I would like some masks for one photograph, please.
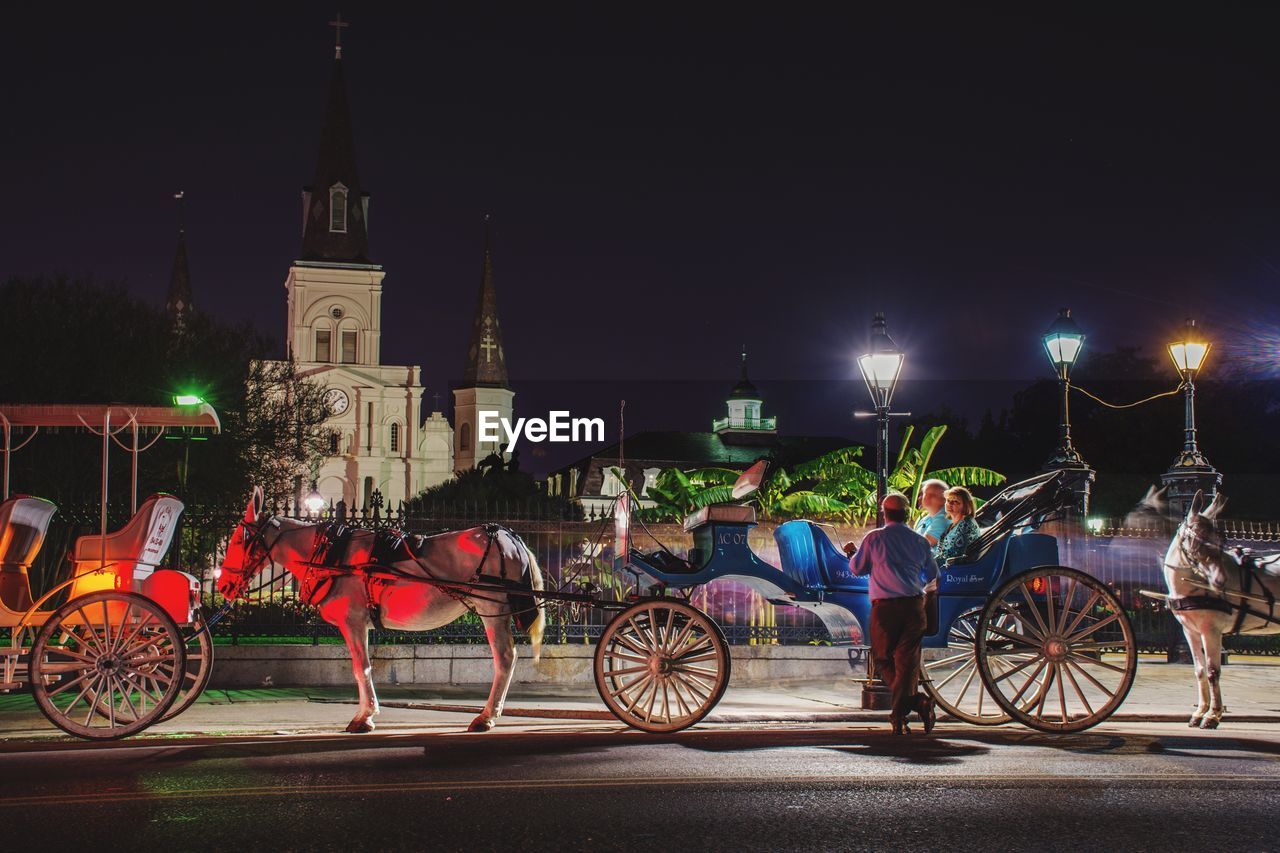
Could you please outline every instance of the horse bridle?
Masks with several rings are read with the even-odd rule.
[[[271,554],[285,532],[276,521],[275,516],[269,516],[254,525],[242,519],[238,528],[243,538],[244,558],[240,567],[232,569],[224,566],[221,571],[233,574],[235,585],[227,597],[229,599],[237,598],[244,594],[250,580],[258,574],[268,562],[273,562]],[[266,532],[269,527],[275,527],[279,532],[269,545],[266,540]],[[255,546],[259,546],[261,551],[260,556],[255,559],[253,557]],[[252,530],[252,538],[248,535]]]
[[[1201,569],[1201,564],[1207,561],[1197,556],[1197,551],[1215,549],[1219,558],[1229,552],[1223,544],[1225,540],[1210,519],[1208,523],[1214,535],[1219,541],[1215,542],[1201,535],[1188,526],[1188,522],[1185,518],[1179,526],[1176,536],[1180,555],[1188,565],[1184,566],[1176,566],[1164,560],[1164,567],[1174,571],[1187,570],[1203,575],[1208,574]]]

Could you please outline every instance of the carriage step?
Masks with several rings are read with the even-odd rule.
[[[0,692],[7,692],[21,688],[23,684],[23,682],[0,682]]]

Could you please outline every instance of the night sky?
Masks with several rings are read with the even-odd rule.
[[[892,14],[850,4],[844,13],[807,8],[677,5],[526,6],[345,7],[344,57],[363,186],[371,193],[371,256],[385,266],[383,362],[423,364],[428,397],[460,379],[479,279],[483,213],[494,214],[496,279],[512,382],[530,405],[560,404],[544,391],[590,380],[602,400],[618,378],[654,387],[679,378],[731,385],[744,340],[759,384],[852,379],[872,312],[884,310],[914,379],[1023,380],[1048,374],[1038,337],[1062,305],[1072,307],[1094,351],[1135,344],[1156,352],[1188,313],[1220,343],[1214,357],[1220,368],[1276,376],[1280,270],[1275,13],[1166,5],[1156,14],[948,11]],[[173,191],[185,189],[194,296],[201,309],[284,336],[285,275],[300,246],[300,188],[312,180],[332,52],[331,5],[169,6],[139,14],[114,6],[84,11],[28,7],[5,11],[3,156],[7,203],[0,214],[0,274],[87,273],[162,304],[175,244]],[[857,397],[818,413],[794,414],[809,432],[846,433]],[[651,425],[698,428],[721,407],[718,392],[703,411],[674,411]],[[597,399],[574,414],[607,415]]]

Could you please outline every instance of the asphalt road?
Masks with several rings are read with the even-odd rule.
[[[254,850],[629,850],[816,850],[883,849],[908,850],[1273,850],[1280,789],[1280,725],[1243,725],[1203,733],[1171,725],[1112,725],[1077,735],[1043,735],[1015,728],[940,727],[932,738],[891,738],[878,727],[709,727],[668,737],[654,737],[579,724],[554,731],[240,739],[0,753],[0,830],[9,849]]]

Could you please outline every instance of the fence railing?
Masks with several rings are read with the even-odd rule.
[[[345,520],[360,527],[394,527],[422,535],[497,521],[514,530],[534,552],[550,588],[588,580],[604,599],[621,600],[635,587],[634,576],[613,570],[613,530],[609,519],[576,519],[544,506],[456,504],[398,508],[390,513],[377,506],[345,514]],[[1089,530],[1057,531],[1061,563],[1090,573],[1115,589],[1128,609],[1144,651],[1163,651],[1180,638],[1175,623],[1161,602],[1139,594],[1142,589],[1163,591],[1162,561],[1172,531],[1125,526],[1117,520]],[[713,616],[733,643],[824,643],[829,638],[820,621],[806,610],[767,604],[758,592],[735,582],[718,581],[693,591],[693,603]],[[302,601],[290,576],[251,595],[216,626],[215,633],[232,642],[338,642],[338,633]],[[221,606],[214,578],[229,536],[242,516],[243,508],[193,506],[184,511],[167,562],[198,577],[206,606]],[[67,577],[72,567],[66,560],[77,537],[99,531],[98,506],[80,510],[61,506],[30,575],[36,593]],[[598,635],[612,614],[606,609],[548,604],[547,642],[589,642]],[[374,643],[486,642],[478,619],[467,617],[429,633],[374,632]],[[1280,540],[1280,523],[1226,522],[1221,525],[1231,543],[1263,549]],[[647,530],[658,541],[647,545],[637,530],[638,547],[662,546],[683,557],[692,543],[680,524],[649,524]],[[779,565],[772,523],[763,522],[749,532],[749,545],[761,559]],[[1228,637],[1228,649],[1280,655],[1280,637]],[[857,541],[866,528],[841,526],[830,530],[833,542]],[[108,516],[111,530],[127,523],[129,514],[114,506]],[[294,507],[276,506],[277,514],[308,518]],[[331,518],[337,510],[325,510],[318,519]]]

